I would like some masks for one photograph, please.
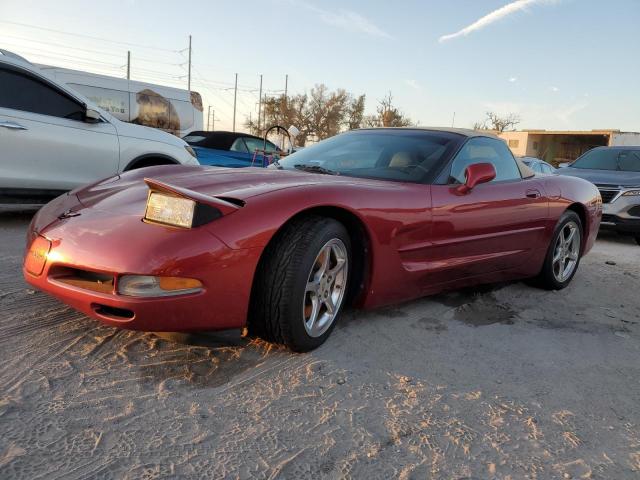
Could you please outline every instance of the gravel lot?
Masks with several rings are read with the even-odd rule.
[[[442,295],[372,312],[347,311],[326,345],[311,353],[299,355],[258,341],[249,342],[226,335],[156,335],[105,328],[42,293],[29,289],[21,278],[21,260],[24,238],[31,212],[6,209],[0,213],[0,478],[343,478],[640,478],[640,248],[632,240],[610,236],[600,238],[570,287],[562,292],[545,292],[517,283]]]

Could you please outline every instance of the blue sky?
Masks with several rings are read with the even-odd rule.
[[[194,88],[216,109],[217,128],[231,127],[234,73],[239,72],[238,120],[257,112],[258,74],[264,74],[264,88],[273,94],[284,88],[284,75],[289,74],[289,93],[299,93],[319,82],[367,96],[367,109],[373,110],[378,99],[391,89],[398,107],[422,125],[450,125],[455,111],[455,126],[468,127],[488,110],[518,113],[522,119],[521,128],[572,129],[616,128],[640,132],[640,67],[639,56],[640,0],[517,0],[433,0],[429,1],[397,0],[393,2],[296,0],[155,2],[139,0],[92,2],[69,0],[48,1],[0,0],[0,44],[35,61],[123,76],[127,49],[132,51],[132,78],[177,86],[186,86],[184,51],[190,33],[193,37]]]

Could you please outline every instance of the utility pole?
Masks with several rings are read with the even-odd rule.
[[[288,102],[288,74],[286,74],[285,77],[285,93],[284,91],[285,99],[285,107],[287,106]]]
[[[262,121],[263,123],[262,132],[266,131],[266,115],[263,115]],[[266,101],[267,94],[265,92],[264,97],[264,101]]]
[[[215,110],[213,110],[212,113],[212,131],[216,130],[215,129]]]
[[[258,135],[261,131],[261,123],[262,101],[262,88],[263,76],[264,75],[260,74],[260,81],[259,94],[258,115],[257,126],[258,124]]]
[[[288,108],[287,107],[289,103],[289,99],[287,96],[287,92],[289,88],[289,74],[287,73],[284,77],[284,108]]]
[[[237,95],[237,87],[238,75],[236,72],[235,77],[234,97],[233,112],[233,132],[237,131],[236,130],[236,115]]]
[[[189,41],[188,62],[188,88],[189,94],[191,91],[191,71],[192,61],[191,63],[192,55],[192,37],[193,36],[189,35]]]
[[[452,125],[452,129],[454,126],[455,120],[455,116],[456,114],[454,110],[453,114]]]
[[[211,113],[211,105],[209,105],[208,108],[207,126],[207,131],[210,131],[210,127]]]
[[[129,51],[127,51],[127,80],[130,80],[130,75],[131,57],[131,52]]]

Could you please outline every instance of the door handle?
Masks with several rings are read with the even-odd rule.
[[[0,121],[0,127],[17,130],[28,130],[28,128],[20,124],[14,122],[6,121]]]
[[[539,191],[535,189],[528,189],[526,192],[526,197],[531,198],[539,198],[541,195]]]

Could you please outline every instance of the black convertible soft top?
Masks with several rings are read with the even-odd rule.
[[[183,138],[189,145],[221,150],[229,150],[236,139],[240,137],[247,138],[253,138],[262,141],[264,139],[250,134],[238,132],[220,131],[193,131]]]

